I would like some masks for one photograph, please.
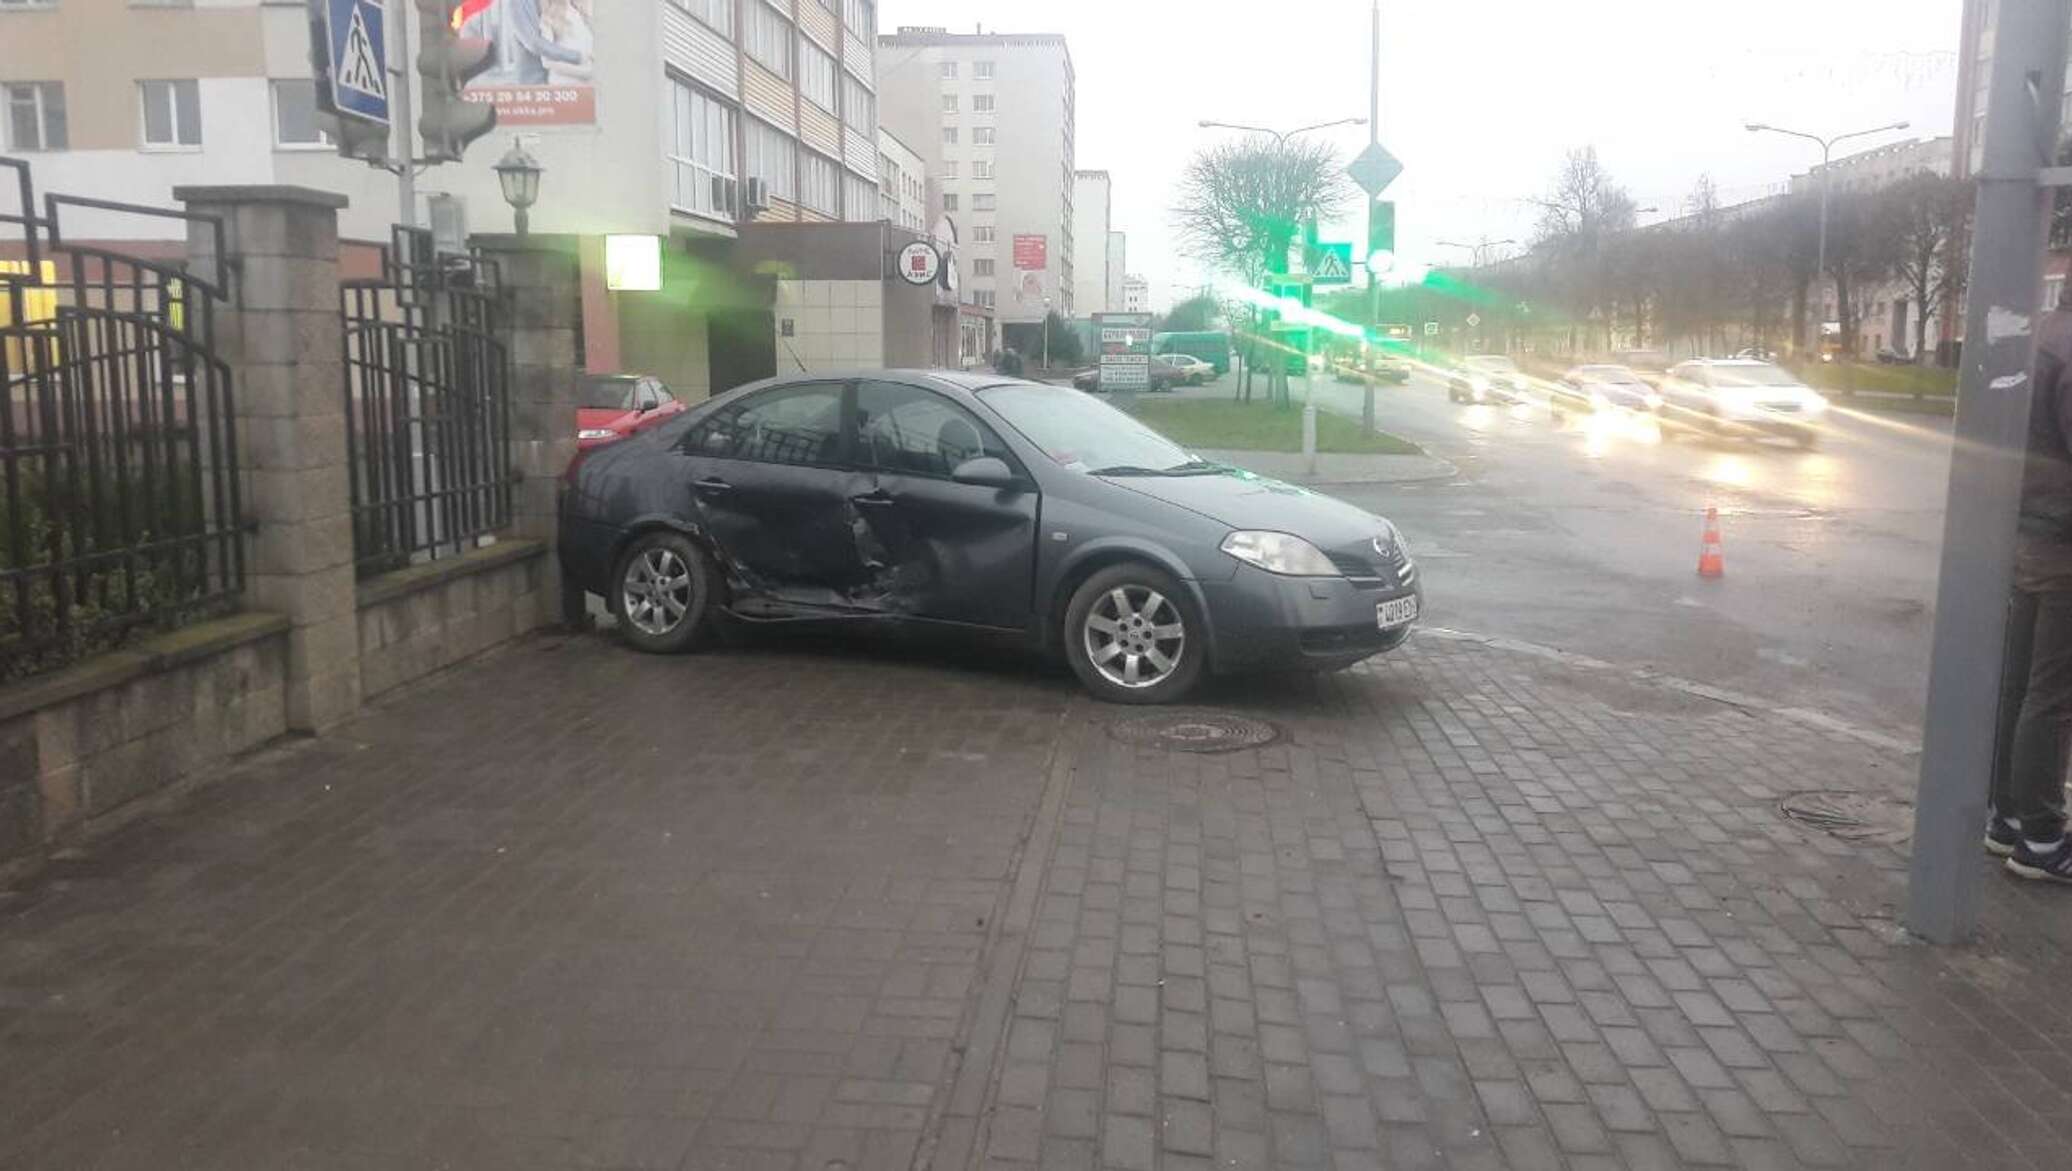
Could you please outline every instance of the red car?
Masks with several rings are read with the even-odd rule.
[[[648,375],[591,375],[584,380],[578,408],[579,451],[625,438],[640,430],[656,425],[687,409],[660,380]]]

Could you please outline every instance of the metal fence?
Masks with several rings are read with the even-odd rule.
[[[397,227],[383,257],[381,278],[343,283],[345,402],[356,565],[362,577],[466,550],[510,523],[511,499],[509,361],[498,331],[501,302],[496,264],[482,258],[436,252],[429,231]]]
[[[226,290],[185,271],[184,261],[144,259],[106,247],[66,240],[60,218],[68,211],[175,219],[182,238],[196,222],[214,233],[217,255],[223,252],[223,226],[211,217],[46,193],[40,207],[26,160],[0,159],[0,290],[0,679],[29,675],[112,646],[137,628],[170,626],[195,615],[232,608],[246,578],[229,368],[213,354],[214,316]]]

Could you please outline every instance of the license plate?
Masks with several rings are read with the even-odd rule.
[[[1382,629],[1389,629],[1401,626],[1416,620],[1418,616],[1418,598],[1414,596],[1378,603],[1376,607],[1378,626]]]

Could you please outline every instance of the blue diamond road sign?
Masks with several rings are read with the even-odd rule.
[[[385,42],[385,13],[381,0],[325,0],[326,42],[333,101],[340,114],[385,127],[391,124]]]
[[[1371,143],[1347,168],[1347,172],[1370,197],[1377,198],[1403,171],[1402,163],[1377,143]]]

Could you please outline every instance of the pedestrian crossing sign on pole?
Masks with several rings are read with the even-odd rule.
[[[385,12],[382,0],[325,0],[326,42],[333,104],[339,114],[384,127],[391,123],[386,63]]]
[[[1319,243],[1310,270],[1313,283],[1320,285],[1347,284],[1351,283],[1351,243]]]

